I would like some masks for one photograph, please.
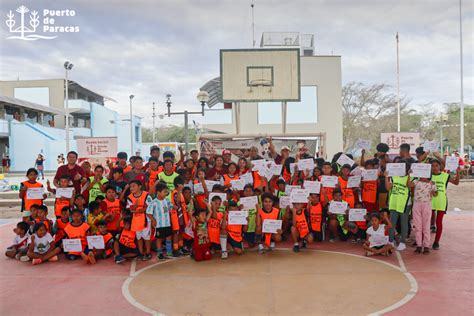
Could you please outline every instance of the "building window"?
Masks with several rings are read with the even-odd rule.
[[[26,110],[25,110],[24,114],[25,120],[31,123],[37,123],[38,121],[38,113]]]
[[[258,103],[258,124],[282,124],[282,109],[281,102],[262,102]]]
[[[318,123],[318,116],[317,109],[318,111],[317,94],[317,86],[301,86],[301,102],[288,102],[287,107],[287,124],[312,123]]]
[[[139,126],[135,126],[135,142],[140,142],[140,128]]]
[[[14,97],[23,100],[42,105],[47,106],[49,106],[49,88],[47,87],[31,87],[29,88],[14,88]]]

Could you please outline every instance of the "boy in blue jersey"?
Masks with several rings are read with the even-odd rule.
[[[162,260],[167,258],[172,255],[173,250],[172,247],[172,235],[173,233],[171,225],[170,212],[172,208],[171,202],[166,198],[168,194],[168,188],[165,182],[155,182],[156,196],[148,206],[147,211],[148,216],[151,217],[152,224],[156,229],[155,237],[156,237],[157,258]],[[165,242],[167,255],[164,254],[162,248],[164,240]]]

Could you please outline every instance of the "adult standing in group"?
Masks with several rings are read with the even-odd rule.
[[[222,155],[224,162],[225,169],[226,167],[227,169],[229,165],[232,161],[232,154],[230,150],[225,149],[222,151]]]
[[[44,160],[45,162],[44,156],[40,153],[37,158],[35,162],[35,166],[34,166],[38,171],[40,177],[41,175],[41,179],[44,180]]]
[[[160,161],[160,147],[154,145],[150,147],[150,156],[157,159],[158,161],[158,165],[161,166],[164,164]],[[149,167],[149,162],[146,162],[146,163],[143,169],[145,170],[143,171],[148,171]]]
[[[59,185],[59,179],[63,176],[68,176],[70,180],[70,184],[74,187],[76,193],[81,193],[81,182],[83,179],[85,174],[83,168],[77,164],[78,156],[77,152],[73,151],[69,151],[66,157],[67,164],[58,167],[56,174],[54,178],[54,184],[57,188]]]
[[[283,146],[280,151],[280,153],[277,153],[271,137],[269,139],[269,147],[270,155],[274,160],[274,161],[277,165],[282,164],[284,164],[286,159],[290,156],[290,150],[288,146]]]

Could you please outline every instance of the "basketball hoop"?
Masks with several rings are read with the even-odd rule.
[[[265,87],[269,87],[269,90],[267,91],[272,91],[272,81],[268,79],[254,79],[249,82],[249,90],[250,92],[254,91],[251,89],[254,87],[258,87],[262,88]]]

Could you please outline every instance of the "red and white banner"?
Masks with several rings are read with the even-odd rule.
[[[420,133],[400,132],[391,132],[389,133],[381,133],[380,139],[382,143],[386,143],[389,147],[389,154],[394,154],[399,153],[399,146],[404,143],[410,144],[410,152],[415,153],[416,148],[420,146]]]
[[[104,158],[115,157],[117,154],[117,137],[93,137],[91,138],[81,138],[76,140],[77,144],[77,148],[78,154],[80,158]]]

